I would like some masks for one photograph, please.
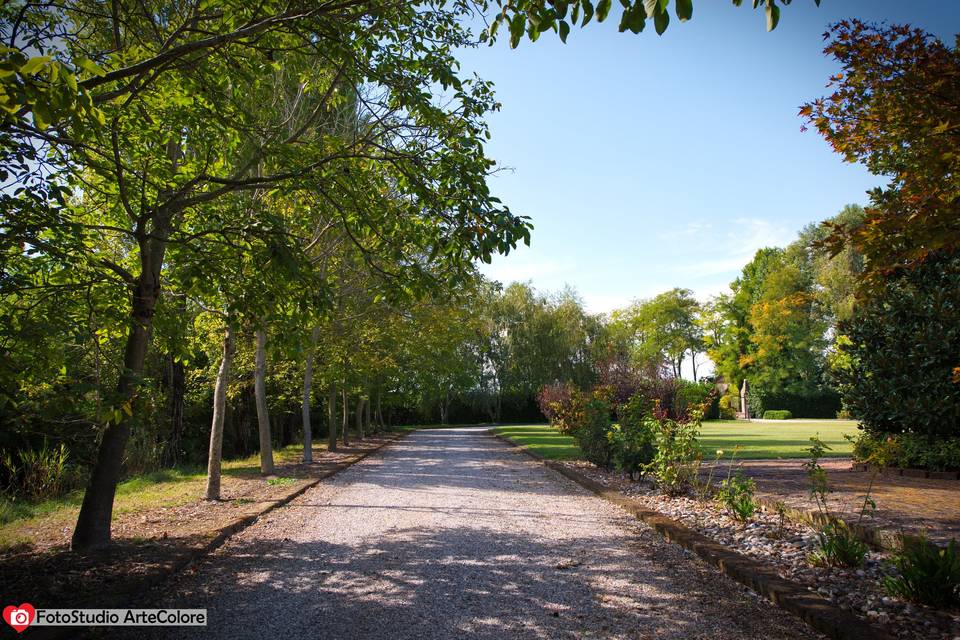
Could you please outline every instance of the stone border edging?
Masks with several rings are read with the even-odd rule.
[[[617,506],[644,522],[668,540],[689,550],[724,574],[749,588],[785,610],[798,616],[816,630],[835,640],[893,640],[893,636],[881,629],[836,606],[799,584],[782,578],[768,566],[718,543],[659,513],[640,506],[629,498],[563,465],[539,455],[523,446],[489,430],[490,434]]]
[[[323,472],[305,485],[274,501],[256,513],[246,515],[219,529],[211,540],[189,553],[181,560],[164,567],[155,573],[141,579],[135,587],[123,590],[108,602],[96,608],[128,608],[132,595],[154,589],[172,577],[186,570],[222,546],[232,537],[253,524],[262,517],[279,508],[286,505],[323,481],[339,473],[400,440],[411,432],[403,430],[379,445],[350,459],[338,463],[331,468]],[[70,638],[87,637],[99,627],[35,627],[33,635],[43,639],[56,640]]]

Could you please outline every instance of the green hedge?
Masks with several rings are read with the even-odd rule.
[[[794,418],[806,418],[831,419],[836,417],[842,406],[841,396],[838,392],[826,390],[810,394],[782,393],[767,392],[761,389],[753,389],[751,393],[750,407],[752,416],[763,415],[767,409],[789,411]]]
[[[923,469],[934,471],[960,471],[960,437],[946,438],[938,438],[909,433],[899,434],[874,434],[862,432],[854,443],[853,456],[855,461],[885,467]]]
[[[787,420],[793,418],[792,413],[788,410],[766,410],[763,414],[763,419],[768,420]]]

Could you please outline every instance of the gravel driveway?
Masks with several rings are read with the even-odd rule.
[[[140,605],[209,609],[207,629],[152,629],[153,637],[276,638],[291,640],[302,638],[460,638],[817,638],[800,620],[775,608],[659,536],[633,518],[479,429],[421,430],[313,488],[298,499],[242,532],[192,572]],[[145,629],[129,630],[129,637],[143,638]]]

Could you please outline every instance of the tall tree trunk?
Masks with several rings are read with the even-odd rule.
[[[698,381],[697,368],[697,362],[696,353],[692,349],[691,352],[693,377],[693,381],[696,382]]]
[[[169,400],[169,409],[168,414],[170,425],[169,438],[165,448],[165,463],[170,466],[176,465],[180,459],[183,430],[183,419],[185,396],[185,367],[182,361],[174,358],[171,354],[168,358],[169,368],[169,384],[168,388]]]
[[[266,367],[266,329],[258,329],[256,333],[255,378],[255,395],[258,423],[261,474],[266,475],[274,473],[274,468],[272,452],[270,423],[267,404],[265,383]]]
[[[385,426],[383,418],[382,407],[381,403],[382,395],[379,383],[377,389],[376,413],[378,425],[379,430],[383,430]]]
[[[345,385],[341,389],[342,397],[342,421],[341,425],[342,431],[342,441],[345,447],[350,445],[349,436],[349,412],[348,393]]]
[[[336,414],[337,396],[337,391],[335,383],[331,383],[329,388],[328,401],[328,451],[332,452],[337,451],[337,418]]]
[[[447,425],[449,416],[450,396],[449,389],[446,389],[440,406],[441,412],[441,425]]]
[[[306,358],[303,389],[302,412],[302,423],[304,444],[303,457],[303,463],[310,463],[313,461],[312,454],[312,431],[310,415],[311,393],[312,378],[313,372],[314,351],[319,337],[320,327],[314,327],[311,333],[311,338],[309,347]]]
[[[370,396],[368,392],[364,405],[365,411],[365,420],[366,430],[371,433],[373,432],[373,428],[371,418],[371,405]]]
[[[209,500],[220,500],[221,463],[224,422],[226,410],[226,398],[229,381],[230,370],[234,348],[232,327],[227,323],[224,334],[221,362],[216,379],[213,400],[213,414],[209,447],[207,480],[205,498]]]
[[[150,343],[153,317],[160,290],[160,275],[173,212],[165,211],[155,220],[154,232],[139,239],[141,273],[132,283],[132,318],[128,332],[123,361],[123,368],[118,380],[116,397],[121,409],[125,407],[132,412]],[[71,542],[71,548],[82,551],[105,547],[110,543],[112,511],[116,488],[122,472],[124,450],[130,435],[130,418],[122,409],[120,422],[111,422],[104,430],[82,503]]]
[[[365,398],[362,393],[358,397],[357,402],[355,420],[358,440],[364,440],[364,426],[363,421]]]

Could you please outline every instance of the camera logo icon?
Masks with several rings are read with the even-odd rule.
[[[28,603],[23,603],[18,606],[10,605],[4,608],[3,613],[3,618],[13,629],[19,633],[25,630],[36,619],[36,612],[34,607]]]

